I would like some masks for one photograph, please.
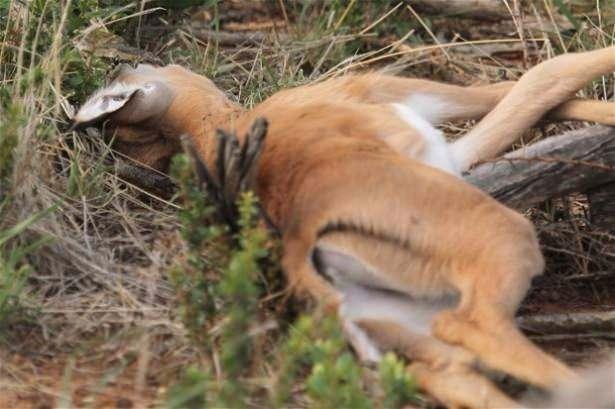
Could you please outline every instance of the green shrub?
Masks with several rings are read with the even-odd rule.
[[[171,409],[185,409],[198,409],[207,407],[207,393],[211,380],[209,373],[195,366],[190,366],[184,373],[180,381],[171,387],[167,399],[166,406]]]
[[[309,367],[309,374],[305,380],[305,384],[312,407],[321,408],[339,407],[366,408],[371,407],[372,403],[363,388],[362,369],[348,348],[336,318],[328,316],[316,318],[304,316],[297,321],[297,325],[291,330],[291,335],[288,340],[286,346],[282,348],[282,359],[284,360],[285,374],[281,374],[281,378],[288,378],[278,393],[288,393],[288,380],[293,379],[293,373],[300,369],[301,365]],[[279,394],[277,405],[284,406]]]
[[[201,347],[210,348],[211,346],[205,330],[206,323],[214,317],[217,311],[217,302],[218,296],[216,288],[218,281],[218,274],[206,274],[205,270],[209,268],[215,271],[224,261],[225,246],[221,243],[221,248],[213,244],[220,241],[225,229],[212,221],[215,209],[198,186],[193,177],[193,172],[188,158],[184,155],[177,155],[173,158],[172,167],[172,174],[179,183],[182,202],[182,208],[179,213],[179,217],[181,224],[181,236],[187,247],[185,259],[176,264],[170,272],[170,278],[177,292],[180,303],[179,312],[191,338]],[[206,259],[204,255],[205,249],[209,250]]]
[[[191,176],[192,171],[188,160],[183,154],[173,160],[173,173],[179,182],[184,206],[180,213],[182,228],[181,234],[187,245],[187,253],[184,261],[175,266],[171,272],[171,278],[178,292],[182,318],[191,337],[205,350],[210,351],[220,345],[220,364],[224,379],[220,382],[209,381],[208,370],[191,369],[171,392],[168,403],[171,408],[183,401],[182,395],[194,396],[195,401],[204,400],[205,394],[211,398],[207,401],[215,406],[235,407],[242,406],[246,391],[240,380],[251,357],[251,342],[250,329],[255,319],[260,290],[257,284],[257,275],[260,270],[259,261],[268,255],[265,246],[268,234],[258,226],[258,210],[256,198],[250,191],[243,194],[238,204],[240,229],[235,240],[225,240],[221,233],[228,233],[228,229],[218,225],[212,220],[214,209]],[[222,328],[219,339],[215,341],[206,331],[213,323],[222,321]],[[202,395],[196,393],[195,379],[203,386]],[[207,253],[208,265],[203,254],[204,249],[212,250]],[[232,243],[237,243],[237,247],[232,247]],[[207,269],[213,270],[210,275]]]
[[[417,395],[417,389],[415,384],[405,367],[405,363],[397,358],[393,352],[388,352],[383,358],[379,365],[380,384],[383,390],[384,397],[383,404],[383,408],[397,408],[401,407],[408,402],[415,400]]]

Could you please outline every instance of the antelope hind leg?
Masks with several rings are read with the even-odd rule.
[[[494,266],[487,276],[479,277],[467,271],[455,278],[460,280],[457,287],[461,289],[461,301],[455,310],[442,311],[434,319],[432,329],[434,335],[445,342],[462,346],[475,353],[481,361],[490,367],[504,372],[541,387],[549,389],[564,381],[574,378],[576,374],[564,364],[539,349],[521,333],[514,321],[514,315],[530,284],[531,278],[538,271],[542,270],[542,261],[530,262],[533,257],[531,250],[526,250],[526,263],[520,262],[518,266],[504,265]],[[537,247],[533,253],[539,255]],[[530,267],[537,262],[540,266]]]
[[[472,130],[452,144],[452,153],[462,172],[477,162],[494,157],[510,147],[521,135],[525,130],[532,126],[549,111],[555,108],[554,115],[561,117],[571,116],[575,119],[597,120],[608,124],[613,122],[613,103],[586,101],[571,101],[568,106],[556,108],[571,98],[575,93],[595,77],[615,71],[615,46],[582,53],[564,54],[543,62],[526,72],[491,112],[480,121]]]
[[[494,386],[492,382],[484,376],[476,372],[473,367],[476,362],[475,356],[464,349],[446,344],[432,337],[413,333],[407,328],[395,322],[387,321],[387,316],[380,319],[358,319],[356,323],[368,333],[380,348],[397,350],[413,362],[406,368],[417,381],[419,387],[449,407],[486,408],[515,408],[521,406]]]
[[[368,74],[344,77],[327,82],[332,88],[366,103],[375,104],[403,104],[432,124],[439,124],[447,121],[480,119],[494,109],[518,82],[511,81],[475,86],[460,86],[427,80],[376,74]],[[568,100],[572,95],[567,98],[563,98],[552,111],[547,114],[550,118],[560,120],[575,120],[596,122],[607,125],[615,125],[615,104],[601,101],[574,99]]]
[[[397,350],[414,362],[408,369],[416,377],[419,387],[450,407],[489,408],[503,407],[510,408],[520,406],[500,391],[485,377],[475,371],[473,367],[477,362],[475,356],[464,349],[446,344],[429,335],[429,325],[434,315],[457,300],[419,300],[397,292],[371,287],[379,280],[361,260],[339,249],[333,250],[327,245],[321,245],[314,253],[315,265],[343,295],[339,315],[350,341],[358,355],[372,362],[380,357],[379,351]]]

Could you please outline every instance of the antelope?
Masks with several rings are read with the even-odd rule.
[[[116,149],[146,165],[166,172],[170,157],[180,150],[180,136],[188,134],[200,158],[209,166],[216,161],[215,132],[219,127],[237,132],[241,144],[254,119],[265,117],[269,126],[253,187],[266,213],[281,234],[284,252],[282,264],[290,288],[296,295],[313,297],[338,316],[349,341],[362,360],[377,361],[385,350],[397,349],[411,361],[408,367],[422,389],[452,407],[516,407],[520,404],[499,390],[482,372],[482,367],[500,371],[547,390],[577,377],[571,368],[537,348],[518,329],[513,318],[533,279],[543,271],[544,262],[534,228],[528,220],[467,183],[459,176],[473,165],[496,156],[508,148],[545,114],[552,119],[591,121],[615,126],[615,103],[574,98],[575,93],[593,78],[615,71],[615,47],[562,55],[536,65],[515,82],[466,87],[374,73],[347,75],[278,92],[254,108],[246,109],[230,100],[211,80],[174,64],[158,68],[150,65],[123,66],[111,83],[91,96],[72,119],[78,126],[106,121],[116,138]],[[449,143],[435,126],[445,121],[481,119],[465,136]]]

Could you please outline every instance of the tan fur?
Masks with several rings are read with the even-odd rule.
[[[435,302],[443,297],[459,297],[455,308],[436,312],[429,335],[414,333],[385,315],[375,320],[355,320],[382,349],[398,348],[416,362],[411,366],[421,386],[447,404],[480,407],[512,406],[513,402],[473,369],[474,357],[486,365],[548,389],[574,375],[569,368],[536,348],[517,329],[512,319],[534,276],[542,272],[543,261],[532,225],[521,216],[455,176],[421,163],[429,142],[419,128],[405,122],[392,105],[416,97],[442,108],[427,110],[425,118],[432,122],[485,117],[469,135],[452,145],[462,171],[478,161],[499,154],[549,110],[555,118],[593,120],[614,125],[613,104],[570,99],[576,90],[597,75],[615,70],[615,48],[555,58],[530,70],[520,81],[476,87],[463,87],[374,74],[348,76],[279,92],[249,112],[226,98],[209,80],[177,66],[125,69],[117,79],[126,82],[162,81],[172,91],[167,110],[138,123],[131,122],[130,112],[139,110],[136,99],[108,117],[118,136],[120,150],[144,163],[163,169],[169,155],[177,149],[178,135],[189,134],[206,163],[214,162],[215,128],[232,129],[243,136],[256,117],[266,117],[270,124],[254,187],[266,211],[282,234],[284,245],[283,267],[296,294],[309,294],[343,316],[344,299],[352,296],[341,283],[327,281],[312,261],[315,249],[323,249],[329,258],[341,253],[341,260],[357,260],[361,267],[353,271],[342,271],[340,276],[355,286],[393,291],[411,303]]]

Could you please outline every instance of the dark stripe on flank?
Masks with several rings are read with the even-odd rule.
[[[317,232],[317,238],[320,238],[330,233],[339,232],[349,232],[373,238],[377,240],[385,242],[410,250],[410,241],[402,239],[389,233],[375,230],[373,227],[369,228],[354,224],[341,221],[329,223]]]

